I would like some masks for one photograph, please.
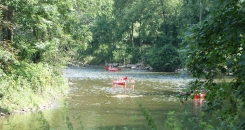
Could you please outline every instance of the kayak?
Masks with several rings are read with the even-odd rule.
[[[113,72],[121,70],[121,68],[117,68],[106,66],[106,70],[108,71],[112,71]]]

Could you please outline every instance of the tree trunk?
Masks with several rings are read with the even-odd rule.
[[[142,23],[140,19],[139,33],[139,40],[140,44],[139,42],[141,48],[142,45],[142,41],[141,34],[141,29]]]
[[[7,26],[3,26],[2,31],[3,35],[2,33],[2,40],[7,42],[11,42],[12,44],[13,40],[12,26],[13,24],[13,10],[9,7],[6,9],[2,9],[3,15],[3,21],[7,22],[8,23]]]
[[[202,20],[202,5],[201,0],[199,0],[199,7],[200,5],[199,9],[200,8],[199,21],[199,22],[201,26]]]
[[[162,13],[164,23],[163,23],[165,35],[168,36],[169,29],[167,23],[167,18],[166,11],[164,9],[164,0],[160,0],[162,8],[162,12],[161,15]]]
[[[133,37],[134,31],[134,24],[132,22],[131,29],[131,34],[130,38],[131,36],[131,42],[134,49],[134,41]]]

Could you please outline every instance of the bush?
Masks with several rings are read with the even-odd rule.
[[[29,64],[21,62],[17,65],[13,66],[12,74],[4,75],[0,78],[0,83],[1,85],[0,90],[1,94],[0,103],[0,110],[5,110],[2,112],[10,112],[14,110],[23,110],[30,109],[34,107],[34,104],[38,104],[42,105],[51,99],[53,99],[59,94],[63,93],[67,86],[66,81],[63,76],[61,70],[57,70],[53,67],[44,64],[38,63],[40,64]]]
[[[169,44],[162,47],[155,47],[149,50],[148,54],[147,52],[144,58],[144,61],[154,68],[154,70],[159,71],[173,72],[174,71],[179,68],[179,67],[181,64],[178,51],[177,50],[173,45]]]

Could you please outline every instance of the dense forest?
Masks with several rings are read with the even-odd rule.
[[[186,68],[192,74],[196,81],[191,83],[189,89],[194,90],[198,90],[202,89],[208,92],[205,109],[209,114],[214,113],[220,113],[222,122],[220,129],[240,129],[245,128],[245,117],[244,113],[245,101],[245,35],[245,0],[152,0],[148,1],[144,0],[1,0],[0,9],[0,111],[6,113],[10,112],[17,109],[22,109],[33,107],[32,103],[41,104],[49,100],[64,92],[68,86],[61,69],[65,67],[69,64],[79,63],[83,64],[104,65],[107,63],[119,63],[123,65],[128,64],[141,63],[153,67],[154,71],[159,71],[172,72],[178,69]],[[216,78],[225,75],[232,75],[232,81],[219,83],[215,81]]]

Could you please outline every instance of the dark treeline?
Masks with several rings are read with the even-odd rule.
[[[2,0],[0,4],[0,83],[2,84],[0,88],[0,111],[7,112],[16,109],[21,109],[27,106],[31,102],[26,95],[23,99],[23,106],[20,106],[21,102],[18,97],[23,96],[28,91],[32,96],[36,94],[45,97],[55,96],[57,93],[57,88],[61,93],[65,87],[61,89],[56,87],[66,83],[60,69],[68,64],[77,63],[103,65],[106,63],[116,62],[122,64],[137,63],[141,63],[152,66],[155,71],[165,71],[172,72],[181,68],[187,68],[196,80],[189,89],[196,90],[203,90],[208,92],[206,110],[209,112],[220,112],[221,128],[228,129],[239,129],[244,128],[245,121],[243,113],[244,109],[245,93],[244,85],[245,61],[244,47],[245,13],[244,0],[152,0],[148,1],[142,0]],[[231,82],[219,84],[214,80],[218,75],[234,74]],[[14,104],[10,108],[7,102]],[[14,94],[18,94],[15,96],[10,96]]]
[[[121,1],[113,0],[104,1],[84,0],[69,1],[47,0],[42,1],[38,0],[32,1],[14,1],[4,0],[1,6],[2,29],[1,36],[2,44],[7,45],[9,50],[14,49],[18,60],[36,63],[42,62],[53,64],[67,64],[75,62],[94,64],[102,64],[116,62],[121,64],[136,63],[140,62],[151,66],[157,71],[174,71],[179,68],[182,68],[184,59],[182,55],[181,43],[183,39],[183,34],[190,26],[201,23],[212,11],[217,0],[194,1],[186,0],[155,0],[148,2],[140,0]]]
[[[136,63],[140,62],[153,67],[157,71],[174,71],[179,68],[182,68],[184,59],[182,56],[181,49],[182,35],[189,26],[201,23],[203,19],[209,16],[210,12],[215,8],[215,0],[201,1],[193,1],[185,0],[181,1],[177,0],[155,0],[148,2],[149,1],[137,0],[123,1],[115,0],[111,6],[109,12],[97,16],[91,31],[93,35],[92,40],[90,44],[94,59],[90,62],[97,64],[111,62],[117,62],[125,64],[130,63]]]

